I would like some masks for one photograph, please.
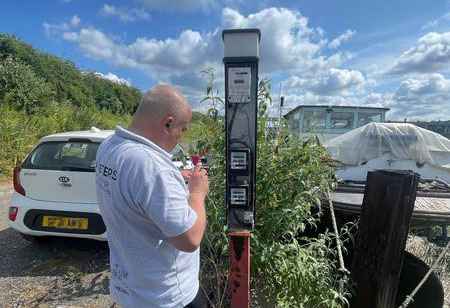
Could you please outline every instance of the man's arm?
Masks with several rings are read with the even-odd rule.
[[[195,166],[189,181],[189,189],[190,193],[189,202],[188,202],[192,209],[196,212],[197,216],[196,222],[194,224],[189,230],[182,234],[174,237],[171,237],[170,240],[178,250],[186,252],[192,252],[196,250],[200,244],[202,239],[206,224],[205,200],[209,187],[208,178],[205,170],[201,168],[201,163],[199,163]]]

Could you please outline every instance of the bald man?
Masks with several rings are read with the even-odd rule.
[[[162,307],[166,308],[205,307],[199,285],[199,248],[206,222],[204,202],[209,187],[207,175],[200,163],[196,165],[189,179],[188,188],[178,168],[173,164],[170,153],[180,140],[181,135],[187,128],[192,115],[189,105],[181,93],[170,85],[159,85],[144,95],[134,116],[132,123],[127,128],[117,127],[114,134],[101,144],[97,153],[96,164],[96,183],[97,197],[101,213],[107,229],[110,252],[110,265],[111,269],[110,292],[113,299],[124,308]]]

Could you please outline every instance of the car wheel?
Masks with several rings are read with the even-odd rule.
[[[47,239],[47,237],[45,236],[35,236],[27,234],[20,233],[21,237],[26,240],[35,243],[42,243],[46,241]]]

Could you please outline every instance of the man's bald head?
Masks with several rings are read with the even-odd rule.
[[[135,114],[135,118],[143,118],[155,120],[161,120],[168,116],[172,116],[178,121],[186,120],[190,115],[190,111],[189,104],[181,93],[174,87],[170,85],[159,85],[144,94],[143,98],[142,98]]]
[[[187,130],[188,125],[191,120],[192,114],[188,103],[182,94],[172,86],[168,85],[159,85],[145,94],[142,99],[134,116],[132,123],[128,126],[128,130],[134,133],[144,137],[150,140],[163,149],[169,152],[174,148],[179,141],[183,132]]]

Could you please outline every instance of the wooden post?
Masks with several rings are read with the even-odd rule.
[[[410,171],[396,170],[380,170],[368,172],[359,226],[358,239],[353,258],[351,276],[356,285],[356,292],[350,300],[350,308],[393,308],[397,290],[410,221],[415,201],[417,188],[420,176]]]

